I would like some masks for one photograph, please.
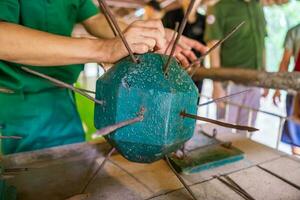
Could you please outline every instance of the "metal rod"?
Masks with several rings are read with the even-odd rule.
[[[97,92],[93,91],[90,90],[77,87],[74,87],[77,89],[82,91],[83,92],[94,94],[97,94],[95,93]]]
[[[98,104],[103,105],[104,101],[97,100],[97,99],[87,94],[79,89],[76,88],[70,84],[68,84],[59,80],[44,74],[38,72],[25,67],[21,67],[21,69],[27,72],[42,78],[46,79],[51,82],[61,87],[69,89],[79,94],[80,94],[85,97]]]
[[[255,200],[250,197],[249,199],[249,196],[246,195],[248,194],[242,193],[244,192],[240,190],[236,187],[231,184],[220,177],[216,177],[218,180],[228,187],[234,191],[239,195],[246,200]]]
[[[189,118],[198,120],[203,121],[225,127],[240,130],[252,132],[258,131],[259,130],[253,127],[250,127],[246,126],[238,125],[227,123],[216,120],[211,119],[199,116],[186,113],[183,110],[180,114],[181,116]]]
[[[111,12],[108,6],[105,1],[106,0],[98,0],[99,4],[103,3],[102,4],[103,8],[103,12],[106,12],[108,16],[111,20],[112,23],[116,29],[116,32],[117,30],[119,36],[123,42],[127,50],[130,55],[131,58],[134,63],[138,63],[138,61],[131,49],[125,37],[116,20],[114,16]]]
[[[115,152],[116,149],[114,148],[112,148],[106,156],[102,163],[99,166],[92,175],[89,179],[87,183],[84,186],[80,193],[81,194],[85,193],[85,192],[88,187],[93,181],[94,179],[102,168],[104,167],[106,163],[114,152]]]
[[[2,93],[13,94],[14,92],[14,91],[6,88],[0,87],[0,93]]]
[[[7,173],[16,173],[29,171],[29,168],[10,168],[8,169],[4,169],[4,172]]]
[[[195,0],[191,0],[191,1],[188,8],[186,13],[182,21],[176,38],[170,54],[166,64],[165,65],[163,69],[164,73],[167,74],[169,69],[170,63],[171,65],[171,60],[174,55],[176,48],[182,35],[187,23],[188,19],[189,16],[195,3]]]
[[[228,182],[239,190],[250,199],[253,200],[255,200],[250,194],[239,185],[231,178],[227,175],[224,175],[224,177]]]
[[[199,65],[200,66],[201,64],[201,63],[207,55],[208,55],[214,50],[222,44],[227,40],[236,32],[241,28],[241,26],[245,24],[245,21],[244,21],[238,25],[222,39],[219,41],[211,48],[205,53],[202,55],[187,68],[187,70],[191,67],[198,63],[200,64],[194,68],[194,69],[191,74],[191,77],[193,77]]]
[[[165,55],[167,55],[168,51],[171,46],[171,45],[174,41],[177,35],[179,26],[179,22],[176,22],[175,25],[174,32],[171,40],[168,45],[168,46],[165,51],[164,54]]]
[[[169,158],[167,157],[169,156],[165,156],[166,161],[168,165],[172,171],[176,176],[188,192],[194,200],[197,200],[196,196],[190,188],[185,182],[181,176],[179,175],[170,162]]]
[[[267,169],[259,165],[257,165],[257,167],[266,172],[272,175],[288,184],[299,190],[300,190],[300,186],[282,177]]]
[[[19,140],[23,138],[19,136],[18,136],[0,136],[0,139],[12,139]]]
[[[142,107],[138,114],[139,115],[135,118],[131,119],[121,122],[115,124],[104,128],[99,130],[95,133],[93,134],[92,138],[95,139],[100,136],[105,136],[109,134],[110,134],[118,129],[122,128],[131,124],[133,124],[138,122],[143,121],[144,117],[145,110],[144,107]]]
[[[115,37],[118,36],[118,33],[112,22],[104,8],[102,3],[99,1],[98,0],[100,12],[102,12],[106,19],[109,25],[112,30]]]
[[[232,95],[229,95],[215,99],[212,100],[202,104],[197,105],[199,106],[199,107],[208,105],[212,103],[214,103],[225,100],[234,96],[240,95],[241,94],[246,93],[251,91],[251,89],[249,89],[244,91],[243,91],[231,94]]]
[[[110,134],[118,129],[122,128],[129,125],[142,121],[144,117],[142,115],[140,116],[139,116],[135,118],[121,122],[118,123],[104,128],[99,130],[95,133],[93,134],[92,138],[95,139],[99,137],[102,137]]]
[[[231,105],[243,108],[248,110],[252,110],[256,112],[260,112],[268,115],[281,118],[288,119],[287,117],[283,116],[273,113],[269,112],[254,108],[244,105],[236,103],[229,101],[225,101],[225,103]],[[200,97],[204,97],[210,99],[212,98],[210,97],[209,97],[200,93],[199,95]]]

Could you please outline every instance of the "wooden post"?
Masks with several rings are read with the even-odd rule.
[[[238,84],[243,84],[243,85],[277,89],[288,90],[300,91],[300,72],[280,72],[276,73],[266,72],[254,70],[239,69],[233,68],[217,68],[219,69],[213,68],[209,69],[203,68],[199,68],[195,74],[193,79],[197,81],[203,79],[211,79],[217,81],[232,81]]]

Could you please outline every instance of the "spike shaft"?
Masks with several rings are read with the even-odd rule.
[[[180,114],[182,117],[186,117],[189,118],[206,122],[214,124],[225,127],[239,130],[253,132],[258,131],[258,129],[251,127],[239,125],[232,124],[219,121],[203,117],[186,113],[185,112],[181,112]]]
[[[25,67],[21,67],[21,69],[29,73],[39,77],[47,80],[59,86],[60,87],[66,88],[71,90],[79,94],[80,94],[85,97],[98,104],[102,105],[105,102],[101,101],[100,101],[87,94],[80,89],[76,88],[73,86],[64,82],[49,76],[38,72]]]
[[[191,0],[191,1],[188,8],[186,13],[182,21],[176,38],[170,54],[168,59],[166,65],[165,65],[163,70],[166,75],[168,72],[172,57],[173,57],[177,46],[182,35],[187,23],[188,18],[195,4],[195,0]]]
[[[112,26],[113,31],[115,27],[115,32],[116,30],[118,34],[126,48],[131,58],[134,63],[138,63],[138,61],[130,47],[124,35],[117,22],[117,21],[112,13],[109,8],[105,0],[98,0],[98,1],[102,8],[104,13],[107,13],[104,15],[107,15],[109,19],[108,22],[109,23],[111,22]]]

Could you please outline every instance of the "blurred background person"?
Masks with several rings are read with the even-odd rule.
[[[287,72],[289,69],[289,65],[292,58],[295,60],[295,66],[292,70],[296,72],[300,72],[300,23],[298,25],[290,29],[287,34],[284,44],[284,53],[281,61],[280,66],[279,72]],[[292,145],[292,154],[300,156],[300,126],[299,121],[293,120],[292,119],[286,121],[283,128],[282,136],[281,140],[285,143]],[[287,94],[286,99],[286,110],[287,116],[293,116],[294,108],[299,101],[295,101],[295,97],[291,94]],[[276,90],[273,96],[273,101],[276,106],[281,100],[281,95],[280,90]]]
[[[211,47],[223,38],[236,26],[244,21],[246,23],[230,38],[214,51],[210,55],[210,62],[211,67],[219,68],[221,67],[260,70],[265,70],[265,45],[264,41],[267,34],[266,31],[266,23],[262,6],[259,1],[253,0],[226,0],[218,2],[214,5],[208,7],[206,21],[205,40],[210,48]],[[241,105],[246,105],[256,109],[260,108],[261,89],[253,87],[248,87],[232,83],[229,83],[225,86],[218,82],[213,82],[213,98],[218,98],[226,95],[225,89],[227,91],[227,95],[251,89],[250,92],[230,98],[231,102]],[[255,124],[257,113],[253,112],[251,119],[249,119],[249,111],[236,106],[228,105],[226,109],[226,118],[225,115],[225,104],[220,102],[217,106],[217,118],[222,119],[225,117],[228,122],[237,124],[254,126]],[[268,91],[266,89],[263,96],[266,96]]]
[[[188,37],[204,44],[205,44],[204,40],[205,22],[205,15],[199,12],[198,13],[198,9],[201,4],[201,0],[196,0],[195,5],[192,10],[185,28],[183,34],[184,35]],[[190,0],[183,0],[177,2],[179,3],[178,7],[165,13],[164,17],[162,19],[163,23],[166,28],[175,29],[176,25],[176,23],[181,22],[184,17],[184,16],[187,11]],[[197,86],[199,93],[201,93],[202,89],[203,82],[202,80],[200,81],[195,81],[195,85]],[[195,55],[200,58],[201,54],[202,53],[194,51]]]
[[[170,1],[172,0],[167,1],[151,0],[145,8],[145,13],[146,19],[161,19],[163,23],[164,27],[169,28],[174,30],[176,26],[176,23],[181,23],[188,8],[190,0],[178,0]],[[192,10],[185,28],[183,34],[183,35],[195,40],[205,45],[204,39],[205,23],[205,14],[199,12],[199,8],[202,4],[200,3],[205,1],[196,0],[195,5]],[[197,86],[199,93],[201,93],[203,81],[195,81],[195,85]],[[201,53],[197,51],[193,51],[196,56],[199,57],[201,56]],[[193,58],[196,59],[196,57]]]

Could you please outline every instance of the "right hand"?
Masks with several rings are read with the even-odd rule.
[[[126,39],[133,53],[139,54],[143,54],[148,52],[165,48],[166,44],[165,33],[164,28],[160,20],[148,20],[146,21],[136,21],[129,25],[124,32],[125,39]],[[117,38],[110,40],[115,44],[111,44],[107,47],[111,49],[111,53],[109,57],[109,62],[113,63],[125,57],[129,54],[122,41],[119,37],[115,37]]]
[[[221,84],[222,83],[214,83],[213,91],[212,93],[212,97],[213,99],[217,99],[225,96],[226,94],[226,93]],[[218,102],[217,104],[218,108],[223,108],[221,109],[225,108],[225,103],[221,101],[222,102]]]
[[[273,96],[273,102],[275,106],[278,106],[278,103],[282,102],[281,101],[281,94],[280,90],[276,90]]]

